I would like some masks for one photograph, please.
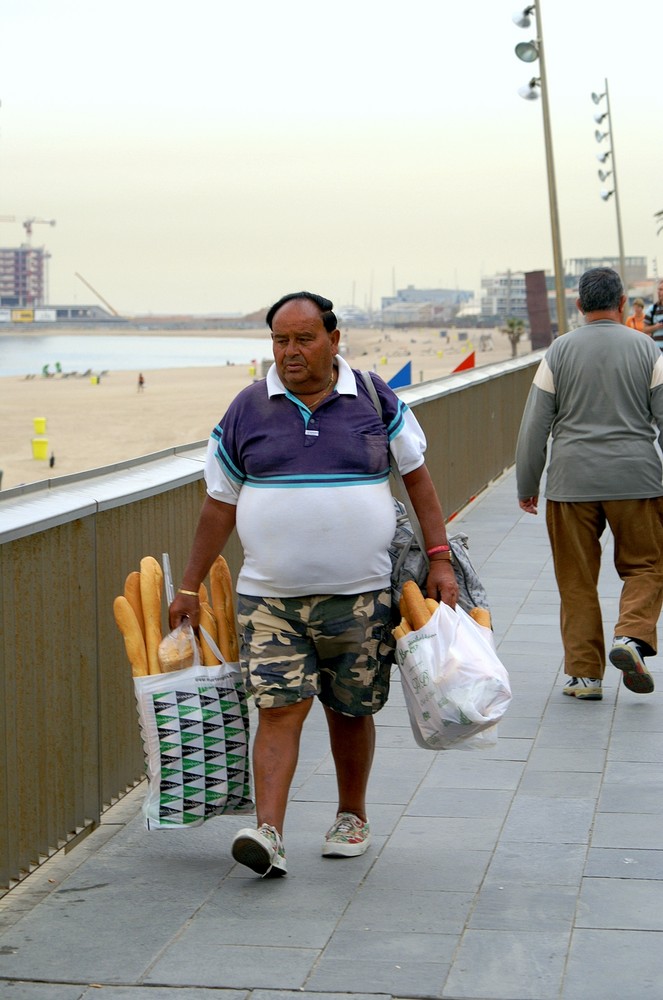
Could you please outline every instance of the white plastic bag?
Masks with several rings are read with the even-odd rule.
[[[201,666],[197,643],[194,643],[194,665],[180,670],[133,678],[141,733],[145,752],[148,787],[142,808],[147,829],[180,829],[198,826],[213,816],[236,813],[250,813],[256,811],[252,795],[249,750],[249,719],[245,688],[239,664],[222,661],[218,666]],[[210,636],[201,629],[207,642],[218,657],[223,660]]]
[[[416,742],[422,747],[435,750],[447,749],[458,746],[477,747],[495,745],[497,724],[512,700],[508,672],[497,655],[490,630],[479,625],[459,606],[454,610],[441,603],[423,629],[409,633],[397,641],[396,658],[400,671],[406,704]]]

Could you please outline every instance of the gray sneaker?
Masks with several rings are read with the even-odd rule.
[[[283,841],[281,836],[275,827],[263,823],[259,829],[246,828],[238,831],[233,840],[231,849],[232,857],[238,862],[248,867],[263,877],[275,877],[287,875],[287,865]]]
[[[602,700],[602,683],[600,679],[585,678],[579,677],[571,677],[563,689],[563,694],[585,700]]]
[[[647,694],[654,691],[654,681],[645,664],[636,639],[626,636],[615,636],[609,655],[610,662],[623,673],[623,682],[625,687],[634,693]]]

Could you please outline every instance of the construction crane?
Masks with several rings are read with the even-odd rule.
[[[56,226],[56,219],[48,220],[34,217],[23,220],[23,224],[28,242],[30,242],[32,234],[32,227],[36,224],[44,224],[52,226]]]
[[[86,285],[86,287],[92,291],[95,296],[108,308],[113,315],[119,318],[123,318],[120,315],[100,293],[78,272],[74,272],[75,276]]]

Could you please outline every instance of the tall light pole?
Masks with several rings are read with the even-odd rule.
[[[541,0],[513,15],[513,20],[519,27],[526,28],[530,26],[532,13],[536,13],[536,22],[537,36],[535,40],[525,43],[519,43],[515,49],[516,54],[522,61],[530,63],[539,60],[539,78],[533,78],[518,91],[521,97],[531,100],[538,97],[537,86],[541,96],[548,186],[549,209],[551,229],[556,296],[558,335],[566,333],[568,329],[564,275],[560,230],[549,106],[541,13]]]
[[[596,141],[600,143],[606,138],[610,138],[610,149],[604,153],[597,154],[600,163],[604,164],[610,156],[611,160],[611,170],[607,171],[599,169],[598,173],[600,181],[605,182],[608,176],[612,175],[612,190],[602,189],[600,193],[601,198],[606,202],[614,195],[616,212],[620,273],[625,290],[627,292],[627,284],[625,272],[625,260],[616,165],[614,134],[609,97],[608,82],[606,78],[604,82],[605,90],[603,94],[592,93],[591,97],[595,105],[599,105],[605,97],[606,109],[603,113],[597,112],[594,117],[596,124],[600,126],[604,119],[609,118],[609,131],[602,132],[597,128],[595,132]]]

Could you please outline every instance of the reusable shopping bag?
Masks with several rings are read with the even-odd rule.
[[[145,752],[148,788],[143,807],[146,829],[179,829],[198,826],[216,815],[254,812],[251,782],[249,748],[249,718],[246,693],[239,664],[225,662],[211,637],[201,628],[207,642],[221,661],[217,666],[201,666],[197,643],[193,643],[194,665],[166,673],[134,677],[135,692],[141,733]]]
[[[396,661],[399,668],[406,705],[414,737],[420,747],[435,750],[444,750],[460,746],[477,748],[494,745],[497,738],[496,725],[505,713],[511,700],[511,691],[508,674],[495,649],[491,630],[478,624],[458,605],[453,609],[441,602],[425,626],[398,639],[396,646]]]

